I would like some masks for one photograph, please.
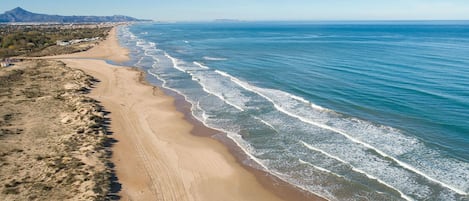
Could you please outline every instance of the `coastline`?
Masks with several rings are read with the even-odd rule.
[[[469,201],[469,145],[469,92],[466,87],[469,76],[469,20],[464,22],[464,2],[432,3],[414,2],[403,12],[393,8],[406,7],[405,3],[359,2],[355,4],[293,2],[246,2],[240,5],[226,2],[159,2],[98,3],[46,2],[39,4],[7,0],[3,6],[15,7],[0,14],[0,154],[0,201],[43,200],[103,201],[108,200],[204,201],[245,200],[275,201],[400,200],[408,201],[425,200]],[[453,12],[436,12],[441,6]],[[83,15],[80,10],[95,15]],[[39,10],[25,10],[25,6]]]
[[[301,201],[325,201],[326,199],[320,196],[300,188],[281,179],[269,172],[260,169],[259,164],[251,159],[236,143],[223,132],[208,127],[198,120],[192,115],[190,102],[189,104],[182,95],[168,89],[162,88],[163,92],[175,99],[174,103],[178,111],[184,114],[184,119],[195,126],[191,131],[191,134],[197,136],[213,138],[227,147],[231,155],[235,157],[237,163],[247,170],[256,177],[258,182],[260,182],[262,186],[279,197],[284,200]]]
[[[225,134],[207,127],[193,117],[190,111],[190,104],[177,94],[166,89],[152,86],[146,81],[143,72],[130,67],[115,66],[104,61],[110,61],[121,63],[129,60],[129,51],[119,44],[115,26],[109,33],[108,37],[90,50],[69,55],[58,55],[44,58],[60,60],[70,67],[79,69],[96,78],[100,81],[90,93],[91,97],[101,102],[109,113],[111,123],[110,127],[113,138],[117,141],[112,148],[112,156],[111,160],[115,165],[116,175],[120,184],[118,194],[122,200],[303,200],[324,200],[323,198],[299,188],[282,180],[267,172],[246,165],[243,161],[251,159]],[[156,126],[154,122],[161,123]]]
[[[160,89],[143,83],[141,72],[130,68],[113,66],[101,60],[90,60],[85,58],[97,58],[122,62],[128,59],[128,51],[120,46],[117,40],[114,27],[106,40],[87,52],[53,57],[62,61],[71,67],[80,69],[101,81],[96,88],[92,90],[90,96],[101,102],[106,109],[110,112],[112,137],[117,140],[112,148],[113,154],[111,159],[115,166],[116,174],[122,186],[119,194],[123,200],[284,200],[278,196],[288,191],[276,191],[283,188],[269,188],[266,181],[259,176],[266,173],[254,173],[243,167],[239,160],[230,153],[230,149],[218,141],[212,138],[198,136],[200,131],[208,131],[204,128],[189,122],[183,113],[177,110],[174,98],[167,95]],[[282,184],[277,183],[270,186]]]

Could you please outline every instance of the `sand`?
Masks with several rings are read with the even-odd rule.
[[[62,55],[60,60],[70,67],[79,69],[96,78],[100,81],[90,93],[91,97],[100,101],[106,110],[110,112],[112,138],[118,140],[112,148],[113,153],[112,160],[121,188],[119,194],[123,200],[173,200],[177,201],[192,200],[210,201],[245,200],[270,201],[281,200],[278,196],[261,184],[252,172],[245,169],[234,157],[222,143],[209,137],[201,137],[190,134],[195,125],[188,122],[182,113],[176,110],[173,98],[166,95],[159,89],[142,82],[141,72],[125,67],[117,67],[100,60],[76,59],[66,59]],[[99,58],[122,62],[128,59],[128,51],[119,47],[114,29],[106,40],[90,51],[66,56],[70,58]]]
[[[93,85],[93,78],[80,70],[67,67],[62,62],[47,60],[36,60],[30,61],[17,62],[14,66],[0,69],[0,201],[17,200],[104,200],[109,192],[110,181],[109,177],[111,169],[107,165],[109,161],[108,149],[104,145],[109,140],[106,136],[105,114],[98,103],[85,95]]]
[[[68,54],[53,56],[41,57],[45,59],[50,58],[89,58],[109,60],[120,63],[129,60],[129,55],[128,57],[129,51],[121,46],[120,46],[117,40],[116,31],[116,27],[114,27],[109,33],[108,37],[104,41],[98,42],[100,44],[86,51],[72,54]]]

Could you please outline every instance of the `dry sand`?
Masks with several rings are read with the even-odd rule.
[[[89,50],[82,52],[71,54],[59,55],[55,56],[41,57],[44,58],[89,58],[100,59],[111,60],[120,63],[129,60],[129,56],[128,55],[129,51],[118,44],[116,33],[116,29],[115,27],[110,31],[106,40],[102,41],[96,46]]]
[[[156,88],[141,82],[141,73],[130,68],[113,66],[101,60],[71,59],[61,59],[68,66],[82,70],[101,81],[91,92],[91,97],[100,101],[107,111],[110,111],[112,137],[118,141],[112,148],[113,152],[112,160],[115,165],[116,174],[122,186],[120,193],[122,200],[173,200],[178,201],[191,200],[212,201],[241,200],[273,201],[282,200],[262,185],[253,174],[240,165],[223,144],[211,138],[191,135],[191,130],[195,127],[184,119],[184,115],[176,110],[174,99]],[[121,62],[127,59],[127,50],[120,48],[113,29],[107,40],[98,46],[86,52],[68,56],[75,58],[102,58]]]

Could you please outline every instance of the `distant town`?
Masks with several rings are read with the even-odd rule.
[[[34,13],[18,7],[0,14],[0,66],[5,67],[9,66],[16,60],[11,57],[24,56],[43,56],[77,52],[86,50],[97,44],[100,40],[106,37],[110,29],[117,25],[139,22],[149,21],[121,15],[105,16],[65,16]]]

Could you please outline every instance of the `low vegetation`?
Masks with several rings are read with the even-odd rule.
[[[92,27],[92,25],[85,26],[67,25],[63,25],[59,26],[55,25],[38,25],[34,26],[30,25],[0,25],[0,59],[13,56],[29,56],[34,53],[40,52],[50,47],[56,46],[56,42],[59,40],[63,41],[67,41],[75,39],[92,38],[97,37],[104,38],[110,29],[109,27]],[[43,56],[57,54],[56,52],[61,53],[73,53],[74,49],[69,47],[68,49],[58,47],[58,51],[47,51],[47,54],[31,55],[34,56]],[[82,48],[76,51],[80,51],[87,50]]]
[[[0,200],[107,200],[111,194],[112,165],[109,160],[110,154],[108,147],[111,139],[107,137],[105,112],[96,100],[90,98],[85,95],[96,80],[79,70],[72,69],[57,61],[39,60],[19,62],[11,67],[0,69]]]

